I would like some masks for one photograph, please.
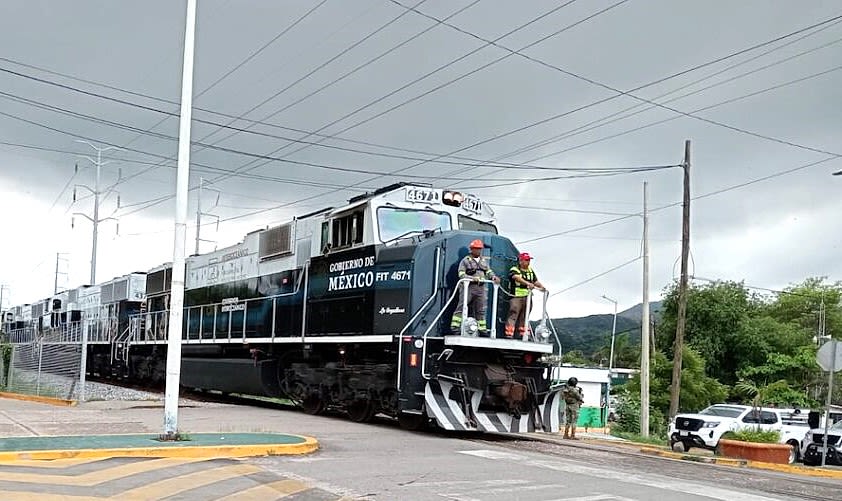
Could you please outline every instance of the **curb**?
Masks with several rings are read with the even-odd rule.
[[[739,467],[745,467],[799,475],[813,477],[838,479],[842,479],[842,470],[831,470],[787,464],[782,464],[770,463],[723,457],[707,457],[673,452],[647,447],[643,447],[639,449],[641,453],[673,459],[726,466]]]
[[[651,447],[640,447],[639,452],[650,455],[654,455],[671,459],[688,461],[700,463],[724,465],[725,466],[747,466],[749,461],[740,459],[721,457],[701,456],[690,454],[667,451]]]
[[[18,400],[62,406],[76,406],[78,401],[72,400],[68,400],[49,397],[12,393],[4,392],[0,392],[0,398],[14,399]]]
[[[75,459],[101,459],[119,457],[188,458],[192,459],[233,458],[256,456],[299,455],[311,453],[319,449],[319,442],[313,437],[299,436],[305,442],[296,444],[271,444],[249,445],[211,446],[158,447],[114,448],[65,450],[5,451],[0,451],[0,461],[36,460]]]

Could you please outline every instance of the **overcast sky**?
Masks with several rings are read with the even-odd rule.
[[[246,232],[325,206],[336,205],[363,190],[402,180],[430,182],[439,187],[469,188],[496,208],[502,232],[535,256],[534,268],[552,291],[551,314],[574,317],[613,310],[602,294],[617,298],[622,310],[642,300],[642,266],[639,260],[595,279],[588,279],[641,256],[642,217],[635,216],[583,229],[641,211],[644,180],[650,183],[650,223],[652,300],[679,272],[681,207],[681,185],[681,169],[514,184],[510,181],[572,173],[469,166],[478,159],[557,168],[620,168],[680,164],[686,139],[692,139],[692,196],[692,251],[691,272],[700,277],[743,280],[749,285],[778,288],[814,275],[842,279],[840,216],[842,212],[842,178],[830,174],[842,168],[842,71],[842,26],[838,19],[801,31],[842,14],[839,0],[805,2],[765,1],[674,2],[670,0],[580,1],[425,0],[331,0],[259,1],[199,0],[195,60],[194,143],[191,188],[204,176],[221,195],[205,190],[203,209],[223,220],[201,228],[204,252],[238,242]],[[61,253],[59,286],[75,287],[88,281],[92,224],[73,212],[92,214],[92,203],[82,187],[72,205],[74,184],[94,185],[95,169],[82,155],[96,154],[78,138],[122,146],[123,152],[106,152],[101,184],[116,189],[102,204],[100,217],[119,216],[119,237],[114,222],[101,223],[97,282],[172,261],[175,168],[184,26],[185,1],[87,1],[5,0],[0,7],[0,212],[3,224],[0,283],[7,285],[5,304],[27,303],[52,293],[57,251]],[[283,157],[286,161],[264,161],[242,153]],[[188,249],[193,249],[195,223],[188,228]],[[365,173],[330,170],[313,165],[354,169]],[[192,191],[189,209],[195,214],[196,192]]]

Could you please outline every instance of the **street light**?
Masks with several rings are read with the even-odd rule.
[[[602,298],[614,304],[614,315],[613,320],[611,340],[609,360],[608,368],[609,368],[606,406],[610,405],[611,387],[612,374],[614,350],[617,316],[617,301],[602,294]]]
[[[832,175],[837,176],[838,176],[842,175],[842,170],[832,173]]]

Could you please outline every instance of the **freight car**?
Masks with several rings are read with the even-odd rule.
[[[558,431],[559,388],[552,387],[547,356],[560,350],[544,309],[542,323],[518,340],[501,336],[508,308],[506,271],[515,263],[518,251],[511,241],[498,233],[492,209],[478,198],[458,192],[401,183],[353,198],[343,207],[326,209],[298,217],[288,223],[248,233],[240,243],[214,252],[187,258],[181,380],[184,387],[290,399],[314,415],[329,409],[345,412],[353,421],[366,422],[379,413],[396,417],[404,428],[417,429],[432,421],[444,429],[505,432]],[[102,308],[82,312],[86,322],[115,325],[110,344],[91,345],[88,368],[135,381],[163,382],[164,376],[172,267],[164,264],[146,273],[143,301],[128,305],[133,312],[117,316]],[[466,310],[461,328],[451,332],[451,313],[465,304],[456,304],[457,288],[468,285],[458,280],[455,271],[471,240],[481,239],[493,269],[503,279],[500,285],[488,282],[489,332],[480,333]]]

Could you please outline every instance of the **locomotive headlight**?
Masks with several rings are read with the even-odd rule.
[[[550,332],[548,328],[544,325],[538,325],[535,330],[535,334],[540,338],[544,340],[548,340],[550,336]]]

